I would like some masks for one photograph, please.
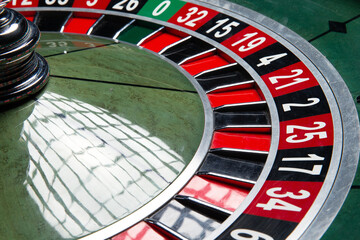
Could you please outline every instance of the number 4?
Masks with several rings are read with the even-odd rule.
[[[287,53],[281,53],[283,54],[278,54],[264,57],[259,59],[261,63],[257,64],[257,67],[268,65],[272,62],[281,58],[287,56]]]

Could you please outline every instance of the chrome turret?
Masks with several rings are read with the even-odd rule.
[[[21,100],[34,94],[40,90],[46,84],[49,73],[49,69],[46,60],[36,53],[34,51],[40,37],[40,33],[37,27],[32,23],[26,20],[26,18],[19,13],[13,10],[5,8],[6,4],[11,0],[0,0],[0,106]]]

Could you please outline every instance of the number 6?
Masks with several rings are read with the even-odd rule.
[[[258,240],[262,239],[267,240],[274,240],[273,238],[266,234],[252,230],[248,229],[235,229],[230,234],[233,239],[238,240]],[[245,235],[247,236],[245,238],[244,234]],[[248,236],[250,236],[251,237],[247,237]]]

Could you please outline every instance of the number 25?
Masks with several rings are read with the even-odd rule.
[[[319,132],[314,132],[306,133],[304,134],[305,138],[303,138],[297,139],[298,135],[295,134],[290,136],[286,138],[286,141],[290,143],[301,143],[306,142],[311,140],[316,136],[318,136],[320,140],[321,139],[327,138],[327,135],[326,131],[323,131]],[[294,133],[294,129],[307,130],[318,130],[324,128],[326,125],[326,123],[322,122],[315,122],[313,123],[317,125],[316,127],[308,127],[293,125],[288,125],[286,128],[286,133]]]

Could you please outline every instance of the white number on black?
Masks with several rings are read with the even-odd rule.
[[[311,170],[299,168],[287,167],[279,167],[279,171],[297,172],[312,175],[320,175],[321,171],[323,166],[320,164],[315,164]],[[281,160],[284,161],[291,162],[298,161],[322,161],[326,158],[317,155],[315,154],[308,154],[308,157],[286,157]]]
[[[45,0],[46,5],[52,5],[57,2],[58,4],[62,6],[67,4],[69,1],[70,0]]]
[[[292,111],[291,110],[291,108],[294,107],[307,107],[315,105],[319,103],[320,101],[320,99],[318,98],[309,98],[306,100],[310,103],[292,103],[282,104],[282,105],[284,112]]]
[[[296,172],[312,175],[320,175],[321,171],[323,166],[318,164],[315,164],[311,170],[299,168],[287,167],[279,167],[279,171]]]
[[[257,63],[257,67],[269,65],[270,63],[283,57],[287,56],[287,53],[281,53],[283,54],[278,54],[264,57],[258,60],[261,62],[258,65]]]
[[[125,7],[126,11],[129,11],[130,12],[136,9],[139,4],[139,1],[137,0],[124,0],[122,1],[121,1],[114,5],[112,8],[118,10],[123,10],[124,8]],[[125,4],[126,6],[124,6]]]
[[[220,28],[224,31],[216,31],[214,35],[215,38],[220,38],[225,36],[232,31],[232,27],[236,27],[239,26],[240,23],[233,21]],[[207,29],[206,33],[210,33],[221,26],[229,21],[229,18],[227,18],[225,19],[219,20],[216,22],[217,24],[208,30]]]
[[[326,158],[317,155],[315,154],[308,154],[308,157],[286,157],[281,160],[283,161],[322,161]]]
[[[233,239],[238,240],[274,240],[272,237],[266,234],[252,230],[248,229],[234,229],[230,234]]]

